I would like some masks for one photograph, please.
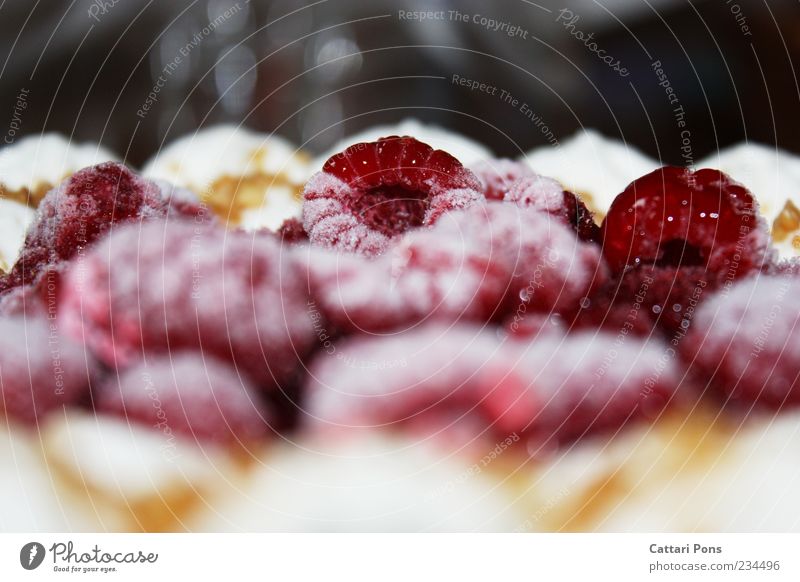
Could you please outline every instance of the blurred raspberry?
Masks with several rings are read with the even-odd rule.
[[[191,353],[178,353],[170,356],[149,358],[147,362],[138,364],[119,374],[110,376],[99,391],[96,400],[97,411],[115,414],[150,427],[168,427],[172,431],[202,443],[207,442],[221,444],[247,443],[263,437],[269,430],[263,407],[248,380],[238,374],[234,368],[213,358]]]

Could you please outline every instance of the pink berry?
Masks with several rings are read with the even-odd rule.
[[[381,254],[395,237],[414,227],[434,224],[443,213],[467,207],[482,199],[478,179],[450,155],[409,137],[387,137],[374,142],[356,144],[329,159],[321,171],[309,180],[304,190],[303,223],[312,244],[370,256]]]
[[[33,422],[60,407],[78,402],[89,393],[90,380],[95,371],[95,364],[81,346],[62,334],[56,322],[40,317],[9,316],[0,318],[0,409],[4,409],[9,417],[26,422]]]
[[[97,412],[112,413],[157,430],[170,431],[198,441],[222,444],[247,443],[263,437],[268,431],[269,419],[264,416],[263,406],[249,381],[229,365],[200,354],[183,352],[161,357],[153,357],[107,379],[95,399]]]
[[[574,194],[563,189],[560,183],[552,179],[531,172],[511,184],[504,196],[503,200],[525,208],[529,208],[549,214],[573,228],[581,240],[591,242],[600,242],[600,228],[594,221],[592,214],[581,200]]]
[[[638,338],[604,332],[577,332],[565,336],[545,335],[523,348],[522,353],[503,354],[503,358],[486,369],[482,382],[499,387],[510,393],[526,394],[526,398],[536,401],[537,411],[521,429],[528,437],[530,451],[535,454],[588,435],[616,430],[635,419],[651,419],[659,414],[674,396],[680,379],[680,370],[673,352],[658,340],[644,341]],[[513,414],[515,404],[510,404],[506,414]]]
[[[307,312],[306,288],[302,273],[274,235],[252,235],[199,225],[186,221],[155,221],[144,224],[121,227],[91,250],[67,275],[59,313],[73,334],[84,339],[102,361],[112,366],[124,367],[143,358],[145,354],[169,352],[178,349],[200,349],[222,360],[232,362],[263,388],[278,386],[291,380],[300,362],[314,344],[314,332]]]
[[[446,215],[432,228],[408,233],[383,256],[371,261],[310,250],[309,268],[311,289],[323,312],[341,329],[379,332],[398,329],[428,320],[482,322],[499,319],[513,312],[545,312],[568,309],[605,280],[606,274],[597,247],[582,243],[566,228],[546,215],[497,201]]]
[[[190,204],[188,191],[174,192],[171,188],[163,187],[139,177],[119,163],[107,162],[78,172],[45,196],[40,204],[35,220],[28,230],[25,242],[19,257],[9,273],[0,283],[1,290],[35,282],[40,271],[47,266],[54,266],[71,258],[100,238],[116,224],[162,217],[169,213],[177,215],[185,214],[194,215],[199,209],[199,205]]]
[[[483,194],[487,200],[503,200],[513,183],[522,178],[538,175],[527,164],[508,159],[493,159],[480,161],[469,168],[481,182]]]
[[[428,429],[436,430],[461,416],[485,419],[494,407],[485,401],[494,396],[477,381],[483,367],[498,355],[501,345],[493,329],[467,325],[444,326],[432,324],[390,336],[378,337],[358,336],[340,341],[333,352],[320,352],[311,364],[306,386],[306,414],[309,422],[335,426],[358,427],[380,426],[398,423],[413,423],[418,427],[428,424]]]
[[[657,416],[674,396],[681,373],[667,347],[657,340],[646,343],[634,338],[618,339],[615,335],[604,333],[546,334],[531,342],[502,342],[492,329],[461,325],[449,327],[431,325],[387,337],[356,337],[340,342],[333,353],[320,353],[311,365],[307,386],[307,422],[351,428],[397,425],[427,426],[427,432],[435,432],[468,420],[474,428],[468,439],[487,429],[502,436],[515,433],[526,439],[533,454],[590,434],[617,430],[632,420]]]
[[[775,409],[800,403],[800,280],[791,276],[761,276],[740,281],[708,298],[693,318],[689,332],[680,344],[684,358],[701,380],[723,395],[733,403],[747,407],[754,402]]]

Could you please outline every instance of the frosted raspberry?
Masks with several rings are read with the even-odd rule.
[[[624,338],[602,332],[544,335],[530,343],[498,341],[496,333],[471,326],[442,327],[433,325],[387,337],[357,337],[339,343],[334,354],[319,354],[312,364],[307,385],[309,421],[354,428],[399,423],[430,427],[428,432],[440,430],[468,417],[477,428],[468,439],[486,429],[501,435],[516,433],[528,441],[532,452],[574,440],[587,434],[618,429],[635,418],[652,419],[670,402],[681,375],[671,353],[661,342]]]
[[[379,332],[416,324],[427,319],[446,321],[487,321],[500,318],[517,310],[536,312],[567,309],[605,280],[606,275],[597,247],[582,243],[566,228],[546,215],[498,202],[490,202],[464,211],[447,214],[433,228],[409,232],[383,256],[371,261],[311,251],[309,266],[311,288],[323,311],[340,329]]]
[[[615,334],[619,333],[640,336],[650,336],[656,328],[655,315],[652,310],[650,304],[646,302],[646,295],[637,297],[640,288],[633,289],[629,294],[628,290],[622,291],[618,281],[611,281],[590,296],[582,299],[575,307],[575,311],[568,312],[564,315],[565,327],[571,330],[589,330],[600,329]]]
[[[305,231],[302,222],[297,218],[289,218],[284,221],[277,232],[282,242],[290,244],[300,243],[308,241],[308,235]]]
[[[532,172],[512,183],[504,196],[503,201],[514,203],[522,207],[534,209],[551,215],[561,220],[575,230],[581,240],[595,242],[600,242],[600,228],[594,221],[592,214],[581,200],[574,194],[563,189],[562,185],[553,179],[538,175]]]
[[[192,353],[178,353],[170,356],[151,358],[120,373],[109,377],[95,399],[97,410],[122,416],[131,421],[144,424],[151,428],[168,430],[202,442],[223,444],[246,443],[265,436],[268,430],[268,419],[264,417],[263,407],[248,380],[239,375],[233,367],[212,358]]]
[[[158,353],[187,348],[198,348],[223,360],[233,362],[266,389],[290,380],[301,359],[314,344],[314,332],[306,310],[306,287],[301,272],[288,254],[283,254],[279,240],[273,235],[252,235],[178,221],[154,221],[141,225],[132,225],[120,228],[87,253],[84,260],[67,274],[59,314],[75,335],[83,338],[105,363],[124,367],[142,358],[145,353]]]
[[[365,427],[398,423],[410,423],[431,433],[458,421],[459,416],[470,417],[486,426],[498,420],[494,416],[497,406],[489,402],[492,398],[507,400],[507,394],[491,394],[491,387],[476,382],[483,368],[495,358],[502,347],[495,331],[468,325],[443,326],[428,325],[395,335],[382,337],[357,336],[340,342],[333,353],[320,352],[311,364],[306,387],[307,401],[306,413],[308,422],[351,427]],[[529,420],[536,411],[526,408],[524,399],[519,405],[519,414]],[[516,429],[506,424],[493,427],[500,432]]]
[[[503,200],[512,184],[521,178],[538,175],[527,164],[507,159],[493,159],[491,160],[484,160],[473,165],[470,168],[480,181],[482,185],[482,192],[487,200]]]
[[[34,282],[40,271],[46,266],[53,266],[74,256],[93,242],[100,238],[116,224],[165,216],[169,213],[180,215],[184,213],[194,216],[199,207],[189,203],[185,192],[175,194],[174,200],[172,190],[140,178],[121,164],[110,162],[79,171],[45,196],[39,206],[35,220],[29,229],[19,257],[9,273],[0,283],[0,290]]]
[[[414,227],[434,224],[443,213],[467,207],[482,199],[479,180],[452,156],[409,137],[387,137],[374,142],[356,144],[329,159],[321,171],[309,180],[304,190],[303,223],[312,244],[373,256],[381,254],[395,237]]]
[[[706,300],[695,316],[688,334],[681,344],[681,350],[687,362],[702,380],[732,401],[746,406],[754,402],[774,408],[800,403],[800,280],[790,276],[762,276],[739,281],[729,289],[724,289]]]
[[[32,283],[11,288],[0,294],[0,315],[33,315],[46,316],[52,319],[56,317],[62,289],[63,275],[69,265],[66,261],[43,267],[36,276]]]
[[[78,402],[88,394],[91,378],[95,371],[95,363],[87,355],[82,347],[61,334],[56,322],[47,320],[43,317],[2,317],[0,322],[0,406],[10,417],[27,422],[33,422],[60,407]]]
[[[595,433],[616,430],[637,418],[651,419],[660,413],[673,397],[680,379],[680,368],[668,347],[655,340],[644,341],[619,334],[593,331],[576,333],[565,336],[544,335],[524,348],[522,355],[503,353],[503,358],[486,367],[481,382],[495,386],[508,393],[524,394],[529,399],[536,402],[536,414],[531,417],[523,429],[529,440],[529,449],[534,453]],[[510,404],[508,409],[511,414],[517,404]]]

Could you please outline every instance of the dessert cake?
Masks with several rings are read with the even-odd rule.
[[[5,419],[1,436],[0,529],[11,531],[791,531],[799,527],[793,499],[800,480],[795,461],[800,442],[799,250],[790,240],[800,184],[798,157],[752,145],[731,147],[692,169],[664,167],[620,143],[589,132],[514,160],[494,160],[486,148],[413,122],[348,139],[341,149],[305,167],[287,142],[230,128],[212,128],[167,146],[140,175],[120,164],[106,161],[76,171],[42,197],[21,244],[3,240],[14,253],[0,285],[0,391]]]

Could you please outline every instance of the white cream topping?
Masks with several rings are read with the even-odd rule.
[[[236,125],[220,125],[202,129],[177,139],[162,149],[147,162],[142,173],[146,177],[166,180],[202,193],[215,181],[223,177],[239,178],[247,176],[263,174],[282,177],[292,184],[301,185],[308,174],[302,152],[285,139],[277,135],[258,133]]]
[[[568,189],[578,194],[587,194],[591,196],[591,208],[605,215],[616,196],[633,180],[660,167],[659,163],[640,152],[634,147],[619,140],[608,138],[593,130],[587,129],[577,133],[555,146],[543,146],[530,151],[520,159],[530,165],[533,170],[540,174],[556,179]]]
[[[0,150],[0,183],[8,190],[13,192],[25,189],[35,191],[42,187],[49,188],[58,184],[65,178],[83,168],[107,161],[117,161],[117,156],[108,150],[96,144],[73,142],[58,134],[51,133],[24,137],[14,144]]]
[[[35,211],[26,205],[12,200],[0,199],[0,269],[10,267],[17,260],[25,238],[26,230],[35,217]]]

